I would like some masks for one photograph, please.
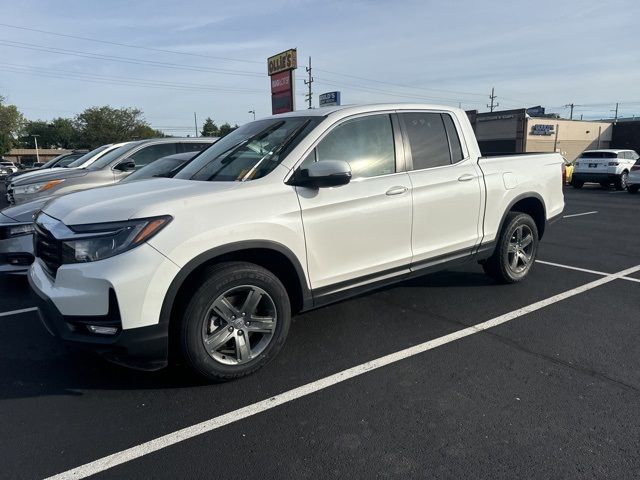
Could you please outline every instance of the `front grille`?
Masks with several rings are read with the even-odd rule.
[[[34,243],[35,255],[42,260],[46,271],[53,277],[55,278],[58,269],[62,263],[62,244],[49,232],[42,226],[36,223],[35,228]]]

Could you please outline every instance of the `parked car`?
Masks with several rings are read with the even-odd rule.
[[[604,188],[609,188],[612,182],[617,190],[624,190],[627,186],[628,175],[639,156],[634,150],[608,149],[603,150],[590,150],[583,152],[575,162],[572,183],[573,187],[579,189],[587,182],[598,183]]]
[[[15,173],[19,170],[19,166],[15,162],[5,161],[0,161],[0,168],[4,168],[2,169],[6,171],[11,171],[11,173]]]
[[[638,193],[640,186],[640,159],[638,159],[632,167],[629,173],[627,181],[627,191],[632,194]]]
[[[0,214],[0,274],[25,274],[34,259],[33,248],[33,218],[37,211],[43,208],[46,203],[54,197],[46,197],[23,204],[6,208]],[[199,152],[193,151],[172,155],[153,162],[130,175],[122,181],[125,182],[163,177],[168,178],[172,177],[191,161]]]
[[[4,180],[9,176],[13,174],[13,171],[8,167],[7,167],[0,165],[0,180]]]
[[[47,170],[56,167],[66,167],[75,160],[85,155],[89,151],[85,150],[83,151],[76,151],[69,153],[62,154],[52,159],[45,163],[34,163],[32,167],[22,170],[20,170],[6,177],[4,181],[10,182],[16,177],[30,172]]]
[[[193,370],[212,380],[228,380],[252,373],[274,357],[285,341],[293,313],[312,309],[380,286],[466,262],[481,262],[486,273],[503,283],[523,281],[534,264],[539,243],[549,222],[559,217],[563,210],[561,155],[552,153],[483,158],[465,111],[449,107],[398,104],[324,108],[279,115],[246,124],[208,148],[171,179],[132,182],[66,195],[47,203],[35,219],[36,258],[27,275],[48,330],[66,341],[91,347],[119,364],[151,370],[167,366],[170,343]]]
[[[7,195],[11,204],[19,204],[34,200],[40,197],[62,194],[115,183],[121,180],[136,170],[160,158],[171,154],[192,151],[199,151],[211,145],[217,139],[201,137],[203,138],[167,138],[153,139],[129,142],[105,154],[89,165],[76,168],[53,171],[49,174],[43,173],[31,178],[14,180],[7,189]]]
[[[126,142],[122,143],[103,145],[73,160],[69,163],[63,166],[53,166],[52,168],[44,169],[39,169],[26,172],[19,171],[5,181],[8,191],[10,184],[16,180],[18,180],[23,183],[27,178],[34,179],[44,175],[48,175],[56,171],[61,171],[67,168],[77,168],[86,167],[108,152],[125,144]],[[9,201],[12,202],[8,194],[7,196]]]
[[[565,185],[569,184],[570,185],[572,181],[574,166],[573,162],[570,161],[563,157],[563,184]]]

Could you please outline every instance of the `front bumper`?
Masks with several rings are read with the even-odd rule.
[[[150,371],[160,369],[166,366],[168,362],[168,323],[160,323],[155,325],[127,330],[121,330],[120,317],[116,300],[111,304],[107,315],[93,316],[75,316],[63,315],[49,298],[35,286],[30,276],[29,281],[32,291],[32,297],[37,307],[40,318],[47,331],[55,337],[62,339],[66,343],[96,352],[111,362],[131,368]],[[116,327],[119,331],[114,335],[109,335],[90,333],[88,325],[106,327]]]
[[[53,334],[67,341],[88,346],[112,361],[131,367],[152,370],[161,368],[167,364],[168,340],[168,323],[160,322],[160,310],[169,286],[179,268],[147,243],[124,253],[98,262],[66,264],[58,268],[55,279],[44,270],[40,259],[36,258],[29,271],[28,278],[45,324]],[[86,325],[116,327],[118,332],[114,336],[90,333]]]

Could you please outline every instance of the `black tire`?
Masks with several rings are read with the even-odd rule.
[[[621,191],[627,189],[628,172],[624,171],[616,180],[615,182],[615,186],[616,190]]]
[[[633,185],[628,185],[627,188],[628,193],[633,194],[637,194],[640,188],[640,185],[636,184],[631,184]]]
[[[502,229],[493,255],[482,264],[485,273],[500,283],[516,283],[522,281],[528,274],[535,261],[537,253],[539,238],[537,227],[533,219],[530,215],[519,212],[509,212],[506,218]],[[510,254],[512,259],[514,254],[510,250],[510,245],[517,231],[521,226],[526,228],[531,233],[532,237],[530,255],[530,259],[525,267],[519,265],[520,260],[516,261],[518,268],[513,268],[510,261]]]
[[[290,301],[285,287],[273,273],[264,268],[254,264],[245,262],[226,262],[214,266],[205,273],[203,282],[194,293],[188,303],[181,320],[179,339],[180,350],[187,365],[200,375],[211,381],[218,382],[232,380],[251,374],[265,365],[280,351],[286,339],[291,321],[291,312]],[[224,364],[214,358],[205,348],[202,329],[210,328],[204,324],[210,322],[212,304],[225,293],[236,288],[241,288],[254,286],[268,294],[268,299],[275,309],[275,328],[268,344],[256,357],[242,364]],[[250,334],[245,332],[245,338],[250,342]],[[241,333],[239,327],[235,334]],[[231,343],[237,347],[236,340]],[[223,330],[227,328],[217,327]],[[215,320],[221,322],[225,320]]]
[[[572,179],[572,183],[573,188],[577,189],[581,189],[583,187],[584,183],[583,181]]]

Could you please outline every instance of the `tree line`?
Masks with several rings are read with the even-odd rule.
[[[39,120],[27,120],[15,105],[6,104],[4,97],[0,96],[0,155],[8,153],[12,148],[31,148],[35,147],[34,136],[36,136],[39,148],[92,149],[104,144],[167,136],[164,132],[151,127],[145,119],[142,111],[136,108],[116,108],[105,106],[88,108],[71,118],[59,117],[49,121]],[[207,118],[202,127],[201,136],[224,136],[238,127],[225,123],[218,127],[211,118]]]

